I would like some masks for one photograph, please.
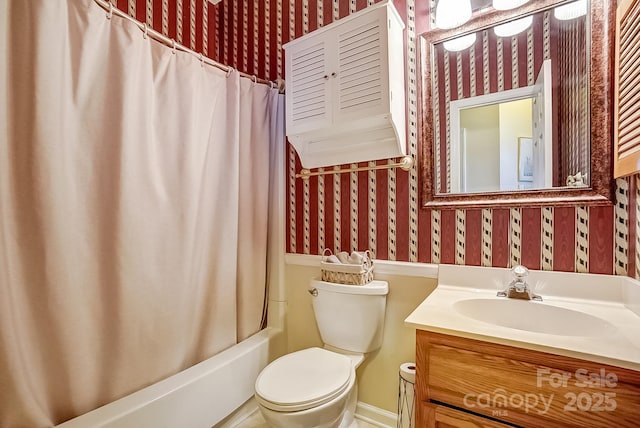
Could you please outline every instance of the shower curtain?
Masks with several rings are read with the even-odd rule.
[[[282,140],[282,101],[275,89],[201,63],[194,55],[176,51],[148,38],[135,24],[108,14],[91,0],[0,0],[0,155],[0,427],[49,427],[123,396],[184,369],[232,345],[260,329],[265,296],[270,152]]]

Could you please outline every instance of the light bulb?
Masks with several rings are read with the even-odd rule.
[[[503,24],[494,27],[494,32],[496,36],[501,37],[509,37],[514,36],[525,30],[530,27],[533,21],[533,16],[528,16]]]
[[[467,35],[450,40],[443,42],[443,46],[447,51],[454,52],[462,51],[470,47],[475,43],[476,39],[476,32],[471,34]]]
[[[470,0],[439,0],[436,11],[436,18],[435,23],[438,28],[447,29],[455,28],[465,23],[471,18],[472,12]]]
[[[574,2],[560,6],[556,7],[554,10],[554,17],[558,20],[569,20],[577,18],[583,16],[587,14],[587,0],[579,0]]]
[[[525,4],[530,0],[493,0],[493,7],[497,10],[507,10],[516,8]]]

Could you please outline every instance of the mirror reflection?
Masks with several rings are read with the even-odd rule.
[[[590,171],[589,110],[589,83],[586,2],[582,0],[432,45],[433,67],[432,71],[434,123],[435,185],[437,193],[466,193],[539,189],[558,187],[588,187]]]

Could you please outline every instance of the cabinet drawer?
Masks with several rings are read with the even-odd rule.
[[[423,428],[506,428],[511,426],[495,421],[471,414],[442,406],[427,403],[423,403],[424,409],[424,413],[426,416],[426,421],[415,426]]]
[[[638,373],[605,365],[549,354],[475,341],[469,339],[441,340],[435,335],[430,339],[426,356],[426,370],[419,375],[425,376],[428,401],[443,403],[507,422],[527,426],[637,427],[640,419],[640,385],[636,384]]]

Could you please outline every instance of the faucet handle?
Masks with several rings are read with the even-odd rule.
[[[529,273],[529,271],[525,266],[521,265],[516,265],[512,270],[513,275],[518,279],[524,279]]]

